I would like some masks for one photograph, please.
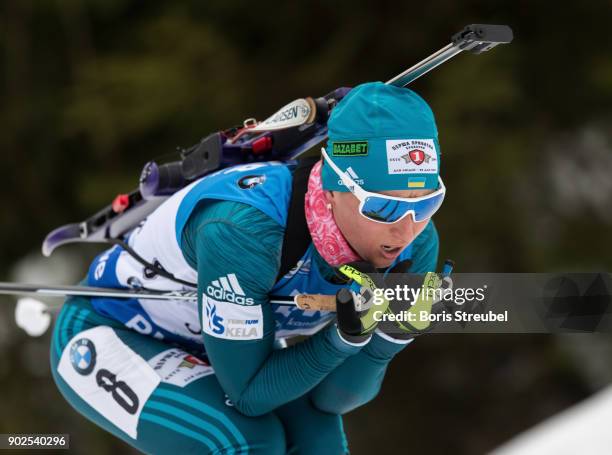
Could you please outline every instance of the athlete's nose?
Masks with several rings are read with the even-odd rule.
[[[417,224],[413,220],[412,216],[409,214],[399,221],[390,225],[390,233],[393,239],[399,243],[403,245],[407,245],[413,241],[416,236],[416,230]]]

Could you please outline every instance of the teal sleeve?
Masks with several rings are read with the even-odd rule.
[[[395,355],[413,340],[406,341],[396,340],[378,331],[368,345],[363,348],[358,354],[348,359],[324,379],[311,393],[311,401],[320,410],[336,414],[344,414],[372,400],[379,392],[388,365]],[[436,271],[439,247],[439,239],[432,220],[419,236],[414,240],[413,251],[413,262],[409,272],[416,273],[424,273],[430,271]]]
[[[378,394],[388,366],[393,357],[413,340],[397,342],[377,331],[369,343],[356,355],[349,358],[341,365],[328,375],[310,394],[311,400],[314,406],[323,411],[335,414],[344,414],[372,400]]]
[[[185,258],[198,272],[199,313],[202,321],[204,345],[221,387],[239,411],[248,416],[262,415],[307,393],[347,358],[359,351],[361,347],[346,343],[340,338],[334,325],[329,326],[303,342],[281,350],[273,350],[275,322],[267,294],[274,284],[279,267],[283,228],[257,209],[244,204],[225,201],[218,201],[199,207],[190,218],[183,233],[181,246]],[[231,320],[240,320],[240,314],[260,315],[252,319],[259,333],[255,338],[247,339],[240,333],[229,336],[227,330],[222,336],[214,332],[227,328],[222,325]],[[232,297],[222,291],[214,291],[224,284],[232,291]],[[213,324],[208,327],[208,334],[204,328],[205,324]]]

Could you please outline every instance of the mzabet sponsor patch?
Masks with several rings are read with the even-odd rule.
[[[334,142],[332,146],[332,156],[368,156],[368,141],[352,141],[350,142]]]

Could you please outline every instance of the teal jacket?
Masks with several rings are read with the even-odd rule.
[[[336,327],[332,324],[305,340],[282,350],[274,349],[274,320],[267,295],[275,283],[280,265],[284,228],[267,215],[252,206],[233,201],[208,201],[200,204],[189,218],[182,233],[181,250],[186,260],[198,273],[198,289],[203,289],[220,276],[234,273],[249,279],[240,282],[244,294],[254,300],[254,305],[261,305],[264,322],[264,337],[256,340],[226,340],[203,334],[205,348],[222,388],[239,411],[250,416],[261,415],[308,393],[312,402],[323,411],[338,414],[345,413],[371,400],[378,393],[388,362],[406,346],[377,334],[364,347],[349,344],[339,337]],[[439,247],[438,236],[434,225],[432,221],[414,241],[411,272],[420,273],[436,270]],[[314,266],[319,267],[322,276],[332,276],[332,268],[316,253]]]

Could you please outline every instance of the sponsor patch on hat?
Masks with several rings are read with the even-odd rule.
[[[368,156],[368,141],[348,141],[346,142],[333,142],[332,149],[332,156]]]
[[[396,140],[386,140],[386,147],[388,170],[389,174],[437,174],[439,169],[437,155],[433,139],[398,139]]]

